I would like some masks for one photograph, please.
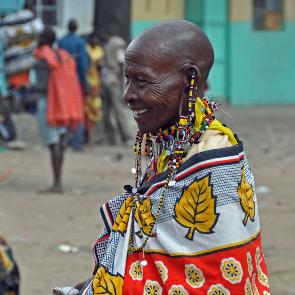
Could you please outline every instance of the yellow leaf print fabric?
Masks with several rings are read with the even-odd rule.
[[[190,240],[193,240],[195,230],[204,234],[213,233],[213,228],[217,221],[219,214],[216,213],[216,199],[212,193],[212,189],[209,182],[209,175],[197,181],[195,181],[186,188],[184,190],[180,198],[176,203],[175,208],[175,218],[178,223],[185,227],[189,229],[186,238]]]
[[[152,206],[151,202],[150,197],[147,197],[141,204],[141,202],[137,200],[135,204],[136,205],[135,218],[138,224],[141,229],[146,235],[150,235],[152,233],[150,232],[153,227],[155,220],[155,218],[152,213]]]
[[[106,270],[102,265],[97,271],[97,272],[93,280],[92,286],[93,286],[94,295],[104,294],[115,295],[122,295],[123,281],[123,277],[122,277],[118,275],[112,275],[106,271]]]
[[[127,198],[123,205],[122,205],[118,214],[113,225],[112,230],[115,231],[120,232],[123,236],[125,232],[126,232],[129,219],[132,208],[132,203],[134,199],[134,196],[130,196],[132,197]]]
[[[240,199],[240,203],[242,208],[245,213],[245,216],[243,220],[243,224],[246,225],[249,218],[252,222],[254,221],[255,211],[254,193],[252,187],[247,181],[245,177],[245,172],[243,167],[242,171],[242,175],[240,184],[237,191],[239,195]]]

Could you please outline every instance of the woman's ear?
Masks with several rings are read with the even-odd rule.
[[[200,95],[200,93],[202,85],[202,80],[201,73],[199,69],[196,65],[192,64],[187,64],[184,69],[185,73],[185,80],[184,93],[188,94],[190,90],[189,90],[190,88],[193,92],[193,96],[196,97]],[[192,80],[194,80],[192,86]],[[193,86],[193,88],[190,87]]]
[[[186,65],[185,70],[186,81],[186,85],[190,85],[192,77],[195,76],[196,86],[198,86],[199,82],[201,79],[201,74],[199,68],[195,65],[193,65],[189,64],[191,65]]]

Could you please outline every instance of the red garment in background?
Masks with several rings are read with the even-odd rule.
[[[29,83],[29,70],[25,71],[10,75],[8,78],[8,84],[13,88],[15,88],[25,86]]]
[[[61,49],[54,50],[48,46],[43,46],[36,49],[34,54],[37,59],[44,59],[47,63],[50,70],[48,85],[47,119],[49,124],[56,127],[58,126],[75,127],[80,122],[84,122],[84,108],[82,92],[76,71],[76,65],[74,59],[65,50]]]

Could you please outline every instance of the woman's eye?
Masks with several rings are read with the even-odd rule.
[[[139,85],[142,85],[148,83],[148,81],[141,77],[137,77],[137,79],[136,79]]]
[[[125,75],[124,79],[125,85],[129,83],[129,77]]]

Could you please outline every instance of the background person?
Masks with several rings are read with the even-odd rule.
[[[33,89],[39,96],[37,104],[37,117],[43,141],[48,146],[50,153],[53,176],[53,182],[51,186],[42,192],[63,193],[62,176],[62,169],[65,149],[67,144],[66,137],[67,129],[72,128],[83,122],[84,118],[82,97],[76,71],[76,66],[72,57],[64,49],[54,49],[53,47],[56,37],[55,33],[51,28],[47,27],[40,35],[37,48],[34,53],[36,60],[35,71],[36,83]]]
[[[75,60],[77,67],[76,67],[84,100],[87,90],[88,85],[87,84],[87,74],[89,65],[87,53],[86,48],[86,43],[84,39],[77,35],[78,25],[77,20],[71,19],[68,23],[68,34],[64,37],[58,41],[58,46],[63,49],[70,53]],[[69,141],[69,143],[75,151],[82,151],[83,149],[85,139],[84,136],[85,128],[84,123],[79,123],[75,129],[72,129],[72,136]],[[83,107],[84,110],[84,104]]]
[[[88,38],[88,43],[86,47],[89,59],[89,64],[90,64],[87,77],[88,85],[88,92],[86,96],[85,108],[86,124],[86,135],[88,143],[93,143],[93,136],[94,130],[97,124],[101,122],[103,114],[102,108],[101,87],[101,73],[100,73],[103,62],[104,56],[104,50],[100,45],[97,38],[93,33]]]
[[[14,258],[12,250],[10,246],[4,238],[0,236],[0,294],[3,295],[19,295],[20,283],[20,275],[19,271],[18,266]]]
[[[124,79],[123,72],[124,55],[125,51],[126,43],[123,39],[118,36],[111,36],[104,47],[105,55],[105,62],[102,68],[102,87],[103,109],[103,120],[104,130],[109,144],[115,144],[118,135],[123,143],[127,143],[131,138],[127,126],[127,121],[124,112],[124,106],[122,102],[122,96]]]

